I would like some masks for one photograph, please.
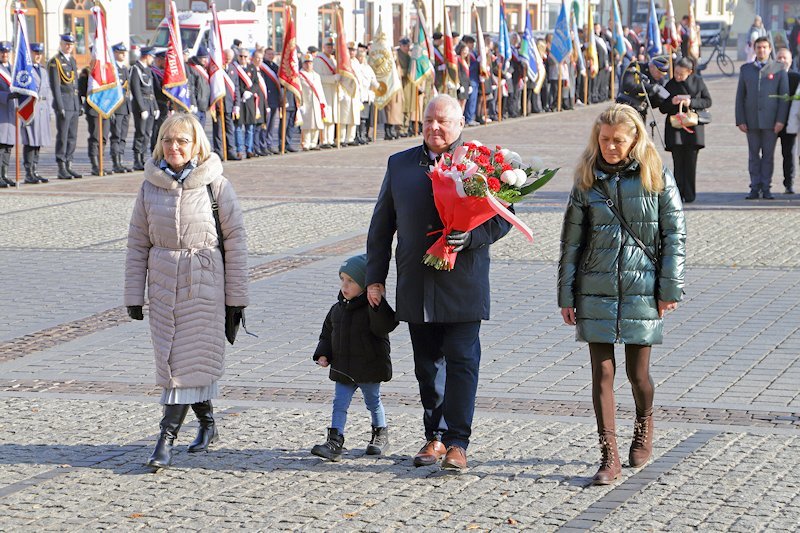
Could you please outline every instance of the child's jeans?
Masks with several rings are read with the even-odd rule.
[[[347,412],[353,396],[356,390],[360,388],[366,405],[371,414],[372,421],[372,425],[376,427],[386,427],[385,414],[380,395],[380,383],[345,384],[336,382],[334,394],[332,420],[331,427],[336,429],[343,435],[347,417]]]

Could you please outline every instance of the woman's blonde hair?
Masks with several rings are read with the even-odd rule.
[[[196,117],[190,113],[180,112],[176,112],[164,121],[159,130],[157,141],[152,155],[153,161],[157,162],[164,159],[164,150],[162,140],[167,134],[182,133],[187,134],[191,137],[193,144],[191,158],[197,158],[197,164],[204,162],[211,155],[211,147],[203,129]]]
[[[612,104],[598,116],[593,125],[588,145],[584,151],[575,172],[575,183],[581,190],[587,190],[591,188],[595,180],[594,170],[601,155],[599,143],[600,128],[604,125],[612,126],[624,125],[628,127],[635,140],[628,156],[639,163],[641,180],[644,189],[653,193],[661,191],[664,186],[662,174],[662,161],[654,145],[647,135],[644,124],[638,112],[630,106],[623,104]]]

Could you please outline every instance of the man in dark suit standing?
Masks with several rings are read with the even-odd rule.
[[[794,194],[793,186],[796,170],[794,151],[797,134],[795,133],[789,134],[785,126],[779,133],[778,136],[781,142],[781,151],[783,160],[784,194]],[[781,64],[787,73],[789,85],[789,95],[794,95],[800,81],[800,73],[790,70],[792,65],[792,54],[790,50],[786,48],[779,48],[776,53],[776,61]]]
[[[53,106],[56,123],[56,141],[55,152],[58,169],[58,179],[82,178],[82,175],[74,171],[71,167],[77,140],[78,118],[82,111],[77,82],[78,73],[76,61],[72,54],[75,46],[75,39],[70,32],[60,36],[60,50],[48,63],[48,76],[53,95]]]
[[[773,96],[789,94],[788,77],[782,65],[770,59],[771,45],[768,37],[759,37],[754,44],[756,56],[754,62],[741,65],[735,104],[735,119],[737,127],[747,135],[749,155],[750,193],[745,199],[752,200],[761,197],[768,200],[775,199],[770,191],[772,176],[774,168],[774,153],[778,134],[787,122],[789,107],[788,100]]]
[[[124,99],[121,105],[115,110],[110,119],[110,147],[112,162],[112,172],[117,173],[124,173],[131,172],[133,168],[123,165],[126,140],[128,133],[131,108],[130,103],[129,70],[127,63],[127,54],[128,50],[124,43],[120,42],[112,46],[115,59],[118,78],[124,94]]]
[[[489,279],[489,246],[509,232],[510,224],[498,215],[471,231],[452,231],[446,241],[459,253],[455,269],[442,272],[422,263],[422,257],[438,236],[430,234],[443,226],[436,208],[427,171],[436,158],[460,145],[464,119],[458,100],[446,95],[439,95],[430,100],[424,115],[423,144],[391,156],[369,228],[367,246],[368,257],[366,277],[368,301],[376,307],[385,295],[385,282],[388,275],[394,235],[397,234],[396,262],[397,270],[397,319],[408,323],[414,354],[415,371],[423,407],[426,443],[414,458],[414,466],[433,465],[443,456],[442,467],[460,470],[467,467],[466,451],[471,433],[481,353],[479,335],[481,321],[489,319],[490,298]]]
[[[240,160],[241,158],[237,153],[235,134],[235,121],[239,122],[241,95],[239,77],[233,64],[234,54],[233,50],[228,49],[223,51],[223,68],[229,77],[225,84],[230,80],[231,86],[227,87],[223,101],[224,107],[224,116],[220,117],[217,111],[212,127],[213,133],[213,150],[223,160],[223,141],[225,145],[225,149],[228,160]],[[225,129],[225,135],[224,140],[222,132],[223,124]]]

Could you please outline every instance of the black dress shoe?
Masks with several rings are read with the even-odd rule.
[[[789,195],[794,194],[794,191],[792,187],[787,187],[783,193]]]
[[[747,200],[755,200],[759,199],[759,195],[758,192],[752,192],[744,198]]]
[[[38,184],[39,182],[40,181],[33,177],[27,177],[24,179],[24,183],[29,184]]]
[[[36,180],[40,183],[48,183],[49,181],[50,180],[42,176],[38,176]]]
[[[762,193],[762,198],[766,200],[773,200],[775,199],[771,192],[767,191]]]
[[[331,144],[323,144],[318,146],[320,147],[318,148],[325,149],[331,149],[335,147]]]
[[[289,152],[297,152],[298,150],[297,148],[289,145],[287,145],[286,147],[285,145],[285,150]]]
[[[242,159],[237,155],[229,155],[227,158],[227,160],[232,161],[239,161]]]

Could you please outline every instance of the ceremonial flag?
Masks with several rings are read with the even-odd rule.
[[[651,58],[662,54],[663,51],[656,10],[654,0],[650,0],[648,20],[646,31],[646,49],[648,54]]]
[[[38,98],[39,84],[33,73],[34,65],[31,57],[24,14],[24,10],[18,8],[14,12],[16,23],[16,39],[14,51],[15,60],[13,67],[10,88],[10,92],[17,93],[26,96],[18,102],[17,112],[24,125],[28,125],[34,118],[36,102]]]
[[[108,119],[113,113],[124,101],[124,92],[117,75],[116,63],[112,55],[108,41],[105,14],[99,6],[93,6],[91,10],[95,23],[94,44],[92,50],[92,57],[86,97],[88,105],[95,109],[103,119]]]
[[[455,50],[448,9],[445,9],[444,16],[444,32],[443,36],[444,50],[444,57],[448,70],[449,77],[457,82],[458,80],[458,59]]]
[[[278,73],[278,77],[281,81],[281,85],[294,94],[298,108],[302,105],[302,92],[299,75],[299,62],[296,51],[296,32],[294,23],[292,19],[292,12],[291,5],[287,3],[285,7],[285,33],[280,63]]]
[[[402,90],[402,86],[400,78],[398,74],[392,47],[386,35],[382,30],[382,25],[379,18],[378,27],[374,39],[373,44],[370,48],[368,62],[374,71],[379,85],[375,92],[376,97],[375,101],[376,109],[381,109],[391,102],[397,92]]]
[[[497,47],[498,45],[498,56],[503,58],[502,65],[504,69],[506,65],[511,58],[512,52],[512,47],[510,41],[506,18],[505,15],[505,5],[503,0],[500,0],[500,10],[499,31]]]
[[[667,10],[664,16],[663,23],[663,43],[670,46],[672,49],[676,49],[681,43],[681,37],[677,29],[675,19],[675,13],[672,0],[667,0]]]
[[[417,29],[417,38],[411,51],[411,66],[410,70],[413,77],[413,84],[418,85],[428,77],[434,73],[433,66],[428,56],[427,48],[425,42],[425,35],[421,22]]]
[[[569,34],[569,28],[567,16],[566,3],[562,0],[561,7],[554,30],[553,39],[551,45],[551,52],[557,63],[561,63],[567,56],[570,52],[571,46],[571,42]]]
[[[179,107],[188,112],[191,104],[188,88],[188,83],[183,58],[183,50],[176,6],[174,0],[170,0],[170,12],[168,18],[169,40],[166,54],[162,84],[162,92]]]
[[[537,94],[539,93],[546,77],[546,73],[543,60],[539,51],[533,32],[530,12],[526,10],[526,23],[520,50],[520,55],[526,66],[527,75],[533,85],[533,91]]]
[[[591,78],[596,77],[599,71],[598,60],[599,62],[593,29],[593,18],[592,5],[589,3],[587,21],[586,49],[587,59],[590,61],[589,72]]]
[[[336,8],[336,26],[337,30],[336,45],[337,72],[341,77],[340,84],[342,88],[351,99],[355,96],[358,83],[357,78],[351,64],[349,52],[347,46],[342,17],[342,10]]]
[[[490,70],[488,66],[487,53],[485,41],[481,26],[479,14],[474,4],[472,5],[472,11],[475,18],[477,31],[476,32],[476,50],[480,68],[480,75],[486,77],[490,75]]]
[[[209,55],[208,71],[209,75],[210,97],[210,109],[214,109],[217,102],[225,98],[226,88],[233,94],[234,89],[232,82],[225,72],[223,65],[222,52],[223,48],[218,17],[213,1],[210,6],[212,14],[212,19],[208,43]]]
[[[626,53],[630,47],[630,44],[624,36],[622,26],[620,10],[617,0],[612,0],[613,18],[613,50],[617,52],[618,57],[622,58]]]
[[[580,17],[580,6],[577,0],[573,0],[572,7],[572,28],[571,32],[573,53],[577,56],[577,69],[579,73],[585,75],[586,73],[586,66],[581,47],[578,31],[578,21]]]

